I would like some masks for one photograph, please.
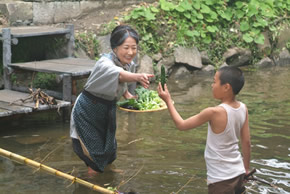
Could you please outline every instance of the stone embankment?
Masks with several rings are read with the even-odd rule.
[[[214,73],[216,65],[210,59],[206,51],[199,52],[199,49],[195,47],[189,48],[177,47],[174,52],[172,56],[164,57],[159,53],[151,57],[147,55],[138,57],[138,65],[139,63],[138,72],[156,73],[159,74],[161,64],[164,64],[168,75],[172,76],[176,79],[186,78],[189,75],[193,73]],[[252,63],[253,55],[250,49],[247,49],[235,47],[229,48],[223,55],[222,66],[229,65],[241,67],[242,66],[253,65],[258,68],[270,67],[277,66],[290,66],[290,53],[286,45],[290,43],[290,25],[284,25],[279,32],[280,36],[278,38],[277,43],[273,49],[268,37],[265,32],[264,34],[265,40],[263,45],[259,45],[258,48],[259,55],[264,56],[261,60],[254,64]],[[100,53],[110,52],[110,49],[108,48],[109,42],[109,35],[98,38],[100,43]],[[279,52],[272,54],[268,54],[269,50],[276,50]]]
[[[90,13],[94,11],[100,11],[113,8],[117,8],[120,9],[132,5],[140,3],[140,0],[87,0],[69,1],[65,0],[61,1],[45,0],[28,0],[24,1],[8,0],[1,0],[0,5],[0,15],[4,15],[11,27],[12,26],[31,25],[50,24],[54,24],[61,23],[73,18],[77,18]],[[144,2],[152,2],[152,0],[145,0]]]

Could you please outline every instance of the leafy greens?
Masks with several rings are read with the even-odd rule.
[[[128,99],[124,101],[121,101],[117,102],[117,105],[121,107],[129,109],[142,110],[147,110],[158,109],[163,105],[163,101],[162,100],[158,95],[157,91],[145,89],[144,87],[140,86],[138,86],[135,90],[136,94],[138,97],[138,99]]]

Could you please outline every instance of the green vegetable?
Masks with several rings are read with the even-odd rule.
[[[135,90],[136,93],[138,97],[138,99],[128,99],[124,101],[118,102],[117,103],[118,106],[125,108],[133,109],[138,110],[148,110],[157,109],[161,107],[163,103],[161,98],[158,95],[157,91],[150,90],[143,88],[145,87],[138,86]]]
[[[161,66],[161,74],[160,76],[161,84],[164,91],[164,85],[166,82],[166,77],[165,68],[163,64]]]

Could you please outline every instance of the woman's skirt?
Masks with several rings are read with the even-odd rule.
[[[79,143],[73,139],[73,146],[74,150],[79,157],[89,166],[94,170],[99,172],[103,172],[105,167],[116,159],[117,146],[117,142],[115,137],[116,131],[116,101],[109,101],[96,97],[85,91],[80,94],[80,95],[73,109],[73,117],[75,125],[76,130],[79,138]]]

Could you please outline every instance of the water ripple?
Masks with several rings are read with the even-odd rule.
[[[251,162],[256,164],[260,164],[260,165],[272,167],[276,168],[280,168],[288,170],[290,170],[290,163],[286,162],[280,162],[276,159],[261,159],[259,160],[252,160]]]

